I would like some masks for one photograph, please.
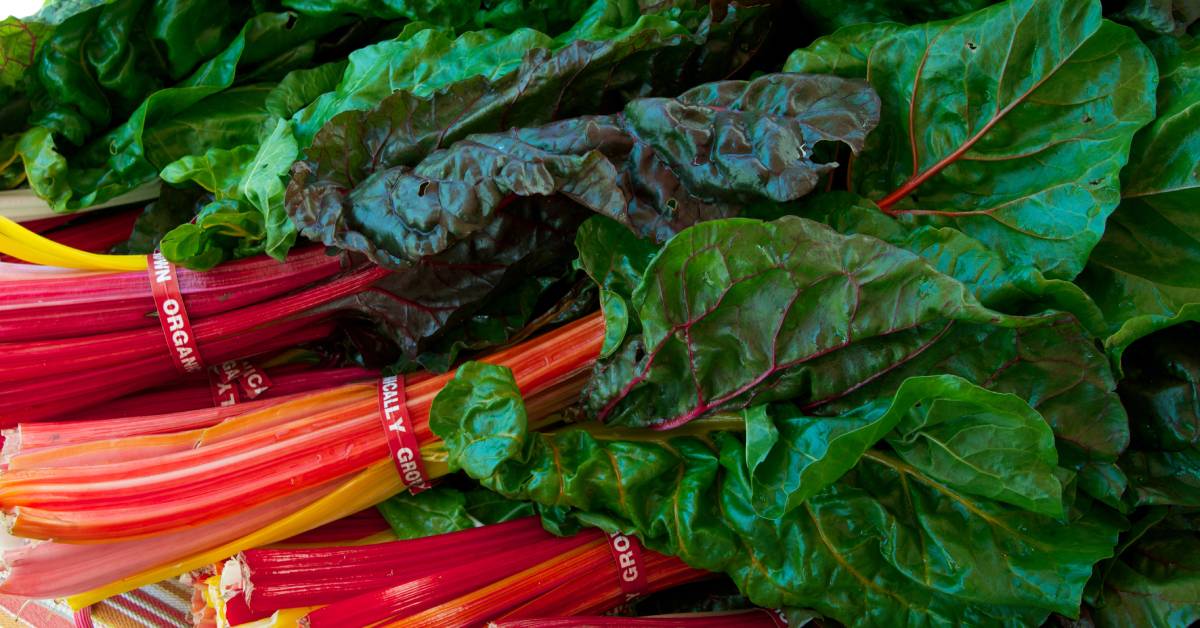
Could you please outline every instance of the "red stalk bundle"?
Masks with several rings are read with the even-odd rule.
[[[392,528],[376,508],[372,507],[289,538],[279,543],[274,547],[317,546],[326,546],[342,542],[355,541],[383,533],[390,532]]]
[[[370,545],[303,549],[248,550],[223,564],[222,575],[226,617],[232,625],[262,619],[281,609],[320,606],[300,621],[303,627],[369,625],[402,620],[405,625],[473,625],[503,615],[503,619],[534,617],[540,611],[558,615],[602,612],[624,603],[628,597],[619,582],[621,573],[604,534],[592,528],[565,539],[546,533],[536,516],[442,535]],[[648,593],[709,576],[706,572],[689,568],[678,559],[643,550],[640,566],[646,570]]]
[[[356,625],[452,626],[475,626],[498,617],[503,620],[545,616],[537,613],[545,610],[547,615],[566,615],[603,612],[624,603],[628,598],[619,583],[619,570],[605,536],[597,531],[590,530],[565,540],[575,540],[574,546],[547,559],[466,593],[433,606],[411,604],[411,597],[426,586],[447,586],[436,582],[415,581],[357,596],[314,610],[300,622],[310,627]],[[710,573],[691,568],[678,559],[643,549],[641,566],[646,574],[646,594],[709,577]],[[498,555],[492,559],[498,563],[502,561]]]
[[[73,420],[79,422],[154,414],[165,414],[214,407],[212,387],[208,374],[186,378],[177,384],[144,391],[109,401],[95,407],[82,409],[71,413]],[[271,386],[259,395],[258,399],[268,399],[288,396],[375,378],[379,372],[359,367],[315,368],[266,368],[261,369],[270,377]]]
[[[0,339],[8,342],[72,338],[139,328],[158,329],[147,272],[93,272],[38,267],[41,272],[30,272],[37,267],[0,265],[0,289],[6,297],[0,307]],[[194,319],[204,318],[264,301],[328,278],[342,271],[347,263],[343,256],[328,256],[322,247],[312,246],[293,252],[284,263],[262,256],[227,263],[202,273],[178,267],[177,274],[189,315]]]
[[[189,284],[181,278],[181,286],[197,288],[198,311],[185,292],[195,338],[205,362],[211,364],[274,350],[326,336],[331,330],[328,320],[339,307],[337,301],[345,302],[387,275],[388,271],[368,265],[328,279],[342,268],[343,260],[327,257],[317,248],[296,256],[293,267],[255,259],[244,265],[234,264],[218,279],[209,279],[209,272]],[[131,312],[150,326],[51,340],[30,340],[0,343],[0,420],[0,427],[63,415],[76,409],[176,380],[179,375],[161,328],[145,314],[153,309],[147,276],[138,278],[141,295],[131,303],[124,291],[112,311],[122,326],[129,323]],[[29,315],[21,306],[37,300],[46,287],[40,273],[23,273],[33,279],[15,279],[12,283],[29,288],[12,304],[7,300],[0,310],[18,319]],[[70,270],[63,282],[90,282],[114,275],[80,274]],[[82,299],[75,286],[56,304],[70,309],[69,301]],[[295,287],[323,278],[328,278],[294,291]],[[78,323],[79,311],[65,316]]]
[[[639,627],[654,628],[784,628],[787,624],[773,612],[766,609],[756,608],[736,611],[697,613],[689,613],[636,617],[608,616],[597,615],[587,616],[575,616],[490,622],[487,628],[635,628]]]
[[[235,515],[244,510],[345,476],[389,457],[387,440],[379,419],[375,386],[357,384],[275,403],[204,429],[96,441],[19,453],[9,459],[9,470],[0,476],[0,508],[10,516],[13,535],[67,542],[104,542],[165,534]],[[603,319],[594,315],[491,355],[486,361],[509,366],[527,399],[530,416],[546,416],[572,402],[595,358],[603,335]],[[427,425],[431,401],[453,374],[410,378],[406,386],[407,404],[419,443],[437,442]]]

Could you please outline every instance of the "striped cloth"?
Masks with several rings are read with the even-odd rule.
[[[97,603],[78,613],[74,612],[62,601],[32,601],[14,596],[0,595],[0,628],[86,628],[89,624],[98,628],[190,628],[192,588],[177,580],[171,580],[149,586]]]

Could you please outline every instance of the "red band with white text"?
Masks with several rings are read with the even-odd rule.
[[[186,312],[174,265],[165,259],[157,250],[149,256],[149,275],[156,312],[167,342],[169,353],[178,371],[185,374],[196,373],[204,369],[204,364]]]
[[[248,399],[256,399],[271,386],[271,381],[264,371],[248,360],[229,360],[212,369],[216,374],[217,381],[222,384],[237,385],[244,397]]]
[[[787,628],[788,624],[787,618],[781,610],[777,609],[772,609],[760,608],[759,611],[766,613],[776,628]]]
[[[432,488],[421,458],[419,444],[407,405],[404,376],[386,376],[381,379],[378,388],[378,401],[379,411],[393,460],[401,477],[412,494]]]
[[[644,565],[640,544],[635,537],[623,535],[617,531],[608,535],[609,546],[617,565],[619,584],[627,599],[633,598],[648,592],[648,583],[643,569]]]

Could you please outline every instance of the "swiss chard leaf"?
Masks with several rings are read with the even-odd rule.
[[[468,513],[466,505],[466,496],[460,491],[450,488],[440,486],[417,494],[403,492],[377,505],[378,509],[399,539],[412,539],[453,532],[474,527],[475,523]]]
[[[1080,484],[1089,494],[1118,505],[1126,483],[1115,462],[1130,440],[1128,426],[1107,361],[1069,315],[1047,315],[1023,319],[998,314],[980,306],[963,285],[933,269],[913,254],[866,235],[843,236],[818,223],[790,216],[769,224],[744,219],[706,223],[676,237],[653,259],[631,301],[630,320],[639,323],[644,333],[627,335],[622,348],[600,363],[584,394],[590,411],[628,425],[661,425],[772,400],[791,399],[805,412],[820,415],[844,413],[890,394],[908,377],[948,373],[998,392],[1012,393],[1029,402],[1055,429],[1063,466],[1080,473]]]
[[[867,60],[873,46],[880,40],[887,36],[904,29],[904,25],[893,22],[872,22],[842,27],[828,35],[819,38],[807,47],[793,51],[783,66],[783,71],[789,72],[830,74],[851,78],[867,78]]]
[[[153,180],[162,166],[197,148],[189,143],[196,139],[222,148],[223,134],[235,130],[232,146],[246,142],[247,129],[235,125],[236,117],[223,117],[221,124],[202,126],[209,135],[196,135],[188,116],[190,107],[200,107],[196,115],[205,120],[212,110],[206,108],[203,100],[230,87],[246,66],[285,52],[341,26],[343,21],[308,19],[285,13],[263,13],[247,21],[239,34],[218,54],[195,69],[186,79],[171,87],[158,89],[154,79],[143,75],[131,93],[148,93],[123,124],[90,141],[75,155],[60,153],[59,135],[81,144],[90,125],[106,124],[111,114],[106,94],[89,95],[90,100],[101,99],[102,106],[79,100],[84,92],[74,92],[76,83],[88,81],[88,68],[80,69],[81,75],[60,87],[68,92],[68,103],[82,102],[71,116],[58,110],[42,116],[44,125],[34,126],[25,133],[17,145],[32,189],[58,211],[69,211],[99,203]],[[87,39],[79,33],[68,33],[64,24],[54,35],[76,45]],[[122,23],[137,19],[137,14],[120,3]],[[249,88],[242,94],[255,99],[266,95],[267,90]],[[67,25],[91,15],[91,11],[68,20]],[[83,29],[99,28],[96,24],[80,21]],[[56,85],[65,77],[54,76],[51,85]],[[251,120],[251,130],[257,130],[258,121]],[[80,111],[93,116],[85,122]],[[119,58],[128,51],[112,51]],[[44,72],[57,71],[57,64]]]
[[[732,81],[697,87],[674,99],[652,98],[630,101],[622,114],[571,119],[545,126],[492,134],[477,134],[430,155],[414,167],[399,166],[375,172],[348,193],[339,168],[298,162],[288,192],[289,210],[305,234],[333,246],[364,252],[372,260],[389,267],[404,267],[419,257],[436,253],[489,222],[494,212],[512,197],[561,194],[595,212],[619,220],[644,237],[664,238],[695,222],[734,214],[742,203],[756,199],[786,200],[800,196],[815,188],[819,174],[833,166],[810,161],[811,143],[838,139],[857,149],[876,116],[875,99],[864,83],[829,77],[769,74],[752,81]]]
[[[1012,267],[1001,254],[955,228],[906,223],[880,212],[876,204],[852,194],[832,192],[807,199],[794,211],[799,215],[825,223],[842,233],[856,233],[873,236],[921,256],[934,268],[964,283],[985,306],[1002,311],[1030,313],[1049,308],[1074,314],[1091,334],[1103,335],[1106,328],[1104,315],[1086,292],[1072,282],[1056,279],[1048,279],[1041,273],[1029,267]]]
[[[836,360],[839,350],[919,329],[947,327],[955,321],[1017,326],[1035,322],[1005,316],[981,307],[960,283],[932,269],[914,255],[870,237],[842,235],[810,220],[787,217],[771,223],[742,219],[709,222],[695,226],[670,241],[652,261],[631,300],[644,333],[634,340],[645,354],[631,365],[624,354],[598,369],[587,396],[588,408],[603,420],[641,426],[672,427],[716,410],[800,396],[812,388],[807,371],[812,361],[827,357]]]
[[[483,365],[457,376],[452,393],[439,395],[431,412],[431,428],[447,442],[451,463],[462,467],[488,487],[512,498],[576,509],[581,520],[610,529],[633,529],[649,548],[676,555],[695,567],[728,573],[752,602],[764,607],[810,607],[848,625],[1035,624],[1050,611],[1074,614],[1094,563],[1112,554],[1116,528],[1077,512],[1065,523],[959,491],[886,452],[870,450],[847,475],[776,520],[755,515],[745,444],[730,433],[705,434],[696,423],[655,437],[593,427],[569,428],[549,434],[529,434],[512,375],[500,367]],[[474,381],[482,381],[479,394],[469,391]]]
[[[1200,263],[1200,220],[1195,209],[1200,205],[1200,173],[1195,164],[1200,161],[1200,40],[1161,38],[1151,42],[1162,76],[1157,94],[1158,118],[1135,137],[1128,166],[1122,171],[1122,200],[1078,281],[1099,303],[1112,328],[1105,344],[1119,369],[1123,349],[1145,335],[1180,322],[1200,320],[1200,277],[1193,271]]]
[[[754,507],[760,516],[776,519],[824,489],[856,465],[863,454],[896,430],[887,440],[901,457],[933,478],[967,493],[983,496],[1051,516],[1063,516],[1062,485],[1054,473],[1058,461],[1052,429],[1038,413],[1014,395],[994,393],[952,375],[913,377],[901,384],[892,398],[866,404],[836,416],[820,417],[805,416],[792,406],[759,406],[745,411],[747,463]]]
[[[875,44],[868,57],[868,78],[883,100],[883,118],[853,170],[851,189],[877,202],[884,211],[914,223],[956,227],[998,253],[1013,268],[1032,267],[1053,279],[1071,279],[1078,273],[1103,232],[1105,219],[1119,203],[1119,171],[1126,161],[1133,134],[1154,116],[1153,92],[1157,77],[1152,57],[1131,30],[1103,20],[1097,1],[1013,0],[966,16],[898,31]]]
[[[584,222],[577,231],[575,245],[579,255],[575,265],[584,270],[599,289],[599,300],[605,319],[605,338],[601,348],[601,358],[607,358],[620,347],[627,332],[637,332],[640,328],[637,318],[630,315],[629,302],[642,274],[657,250],[653,243],[639,238],[618,222],[603,216],[595,216]]]
[[[533,504],[508,499],[494,492],[480,488],[464,491],[448,486],[441,485],[414,495],[408,492],[401,492],[376,506],[399,539],[410,539],[448,533],[471,528],[481,525],[489,525],[536,514]]]

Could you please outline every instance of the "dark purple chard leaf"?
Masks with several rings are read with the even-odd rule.
[[[555,52],[542,47],[527,52],[518,69],[493,80],[483,76],[473,76],[424,98],[408,90],[396,91],[369,110],[344,112],[332,118],[315,136],[305,157],[315,168],[321,180],[350,190],[372,173],[396,166],[414,166],[436,149],[443,148],[472,133],[533,125],[602,108],[605,100],[627,93],[638,93],[649,88],[648,78],[684,62],[690,36],[672,22],[664,22],[660,27],[632,30],[624,38],[601,41],[576,41]]]
[[[1185,35],[1189,27],[1200,20],[1200,4],[1190,0],[1126,0],[1116,3],[1121,9],[1109,15],[1113,19],[1136,26],[1149,32],[1164,35],[1181,36]]]
[[[812,143],[837,138],[857,150],[879,114],[876,99],[864,82],[830,77],[783,74],[698,87],[675,99],[651,98],[631,101],[620,115],[575,118],[538,127],[471,136],[428,156],[414,167],[400,166],[374,173],[349,191],[342,180],[326,180],[316,163],[297,162],[288,194],[290,212],[305,234],[333,246],[362,252],[385,267],[402,267],[440,251],[488,224],[494,212],[512,197],[562,195],[595,212],[616,219],[644,237],[662,240],[697,222],[734,215],[742,204],[757,200],[789,200],[809,193],[817,184],[819,175],[835,166],[810,161]]]
[[[504,207],[489,224],[441,252],[418,260],[413,266],[399,270],[356,297],[348,305],[379,324],[380,331],[392,339],[407,358],[414,359],[449,329],[468,323],[473,315],[496,297],[496,293],[517,285],[526,277],[563,268],[563,259],[569,258],[574,231],[586,215],[569,203],[540,200],[521,200]],[[430,354],[430,365],[447,368],[452,357],[441,360]],[[486,338],[473,348],[488,346]],[[497,338],[497,345],[507,338]]]

